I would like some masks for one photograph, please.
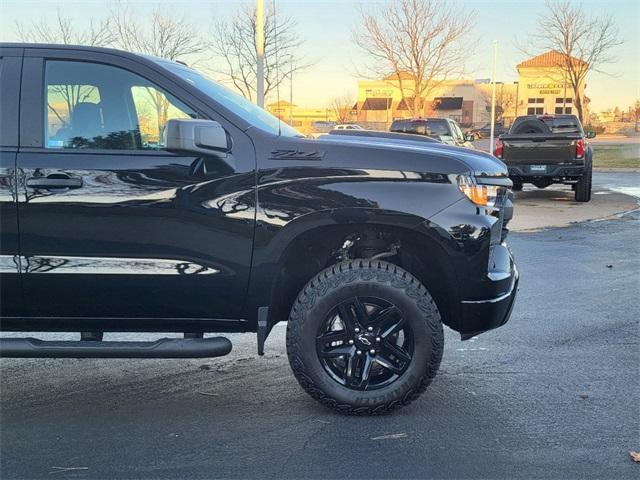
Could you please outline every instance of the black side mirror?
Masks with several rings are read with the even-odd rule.
[[[465,135],[465,141],[470,142],[474,142],[475,140],[475,135],[469,133]]]
[[[229,153],[232,145],[230,137],[224,129],[218,122],[210,120],[194,119],[172,119],[167,121],[165,132],[165,149],[170,152],[182,154],[203,156]]]
[[[596,132],[594,131],[590,131],[586,132],[586,138],[591,139],[595,138],[596,136]]]

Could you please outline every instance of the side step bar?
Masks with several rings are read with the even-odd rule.
[[[165,338],[150,342],[136,342],[74,341],[45,341],[33,338],[0,338],[0,357],[13,358],[205,358],[223,356],[231,352],[232,345],[229,339],[222,337],[201,339],[173,339]]]

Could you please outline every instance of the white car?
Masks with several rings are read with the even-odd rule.
[[[334,127],[334,130],[363,130],[365,129],[360,126],[355,124],[339,124]]]

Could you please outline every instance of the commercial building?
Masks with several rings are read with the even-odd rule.
[[[573,89],[566,79],[561,66],[562,57],[558,52],[550,51],[520,63],[517,67],[519,78],[517,82],[510,83],[496,82],[496,120],[509,125],[517,115],[532,114],[576,113],[574,105]],[[489,79],[471,80],[438,80],[426,98],[418,98],[418,116],[427,117],[446,117],[454,119],[464,127],[481,126],[489,122],[491,108],[492,86]],[[413,81],[409,73],[402,73],[399,79],[394,75],[378,80],[363,80],[358,82],[358,91],[355,116],[358,123],[376,128],[386,128],[394,119],[414,116],[413,103]],[[584,95],[584,85],[581,92],[585,117],[588,118],[588,99]],[[572,60],[576,62],[582,62],[578,59]]]
[[[284,100],[271,103],[266,106],[268,111],[278,118],[302,132],[306,134],[318,130],[318,126],[323,124],[332,125],[336,122],[336,112],[330,108],[303,108]],[[330,130],[329,126],[326,130]]]
[[[518,114],[577,114],[573,88],[566,76],[565,69],[561,66],[565,58],[559,52],[550,51],[525,61],[517,65],[517,70],[519,74],[519,105],[522,109]],[[589,119],[588,105],[589,100],[584,93],[585,85],[581,85],[580,91],[583,107],[583,118]],[[572,62],[582,65],[586,65],[582,60],[572,57]]]
[[[496,121],[508,126],[516,116],[528,114],[543,114],[576,113],[573,89],[566,79],[561,64],[563,58],[558,52],[550,51],[524,61],[517,65],[518,81],[510,83],[496,82]],[[490,79],[439,80],[426,97],[418,99],[418,117],[444,117],[453,119],[466,128],[483,126],[490,122],[492,87]],[[350,115],[349,123],[355,122],[367,128],[386,130],[394,119],[414,117],[413,102],[413,81],[409,73],[402,73],[400,80],[394,75],[378,80],[359,80],[357,98]],[[328,131],[337,121],[336,111],[332,108],[305,108],[283,100],[266,105],[267,109],[276,116],[306,134],[319,131]],[[584,94],[584,85],[580,93],[583,100],[584,118],[589,118],[588,99]],[[583,62],[574,58],[574,62]],[[399,88],[402,80],[403,89]]]
[[[447,117],[458,121],[461,125],[468,126],[487,123],[490,114],[491,88],[489,80],[446,80],[440,82],[432,89],[428,98],[418,98],[418,116],[429,117]],[[409,74],[403,73],[400,81],[395,75],[379,80],[364,80],[358,82],[357,111],[357,123],[372,124],[387,124],[398,118],[413,117],[413,81]],[[403,84],[403,90],[399,85],[401,80]]]

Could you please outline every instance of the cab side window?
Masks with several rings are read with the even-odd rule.
[[[187,106],[140,76],[120,68],[96,63],[65,61],[47,61],[45,71],[45,104],[44,147],[52,149],[66,149],[131,150],[160,149],[164,147],[163,134],[167,120],[174,118],[195,118],[196,114]]]

